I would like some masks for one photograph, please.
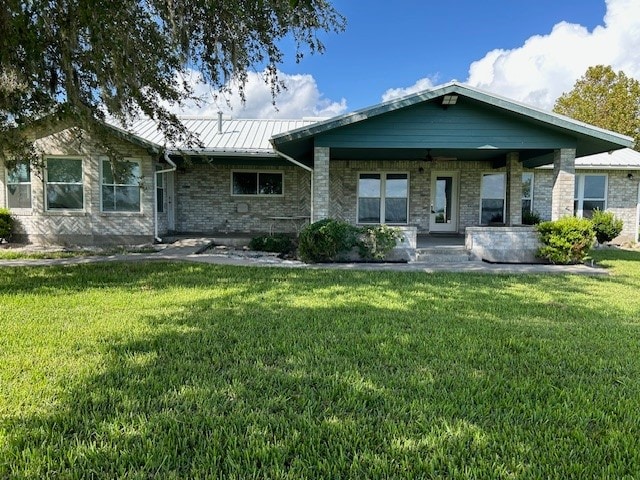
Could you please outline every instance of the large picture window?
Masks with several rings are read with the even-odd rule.
[[[590,218],[595,209],[606,210],[607,180],[607,175],[603,174],[580,174],[575,176],[574,214],[579,217]]]
[[[48,158],[46,161],[45,191],[46,205],[47,210],[81,210],[84,208],[82,159],[76,158]]]
[[[534,176],[533,172],[522,172],[522,217],[533,212],[533,196]]]
[[[30,165],[28,161],[22,161],[17,163],[14,167],[8,170],[7,175],[7,207],[11,209],[27,208],[31,208],[31,178]]]
[[[408,222],[408,173],[390,173],[382,174],[364,173],[359,175],[358,190],[358,223],[374,223],[403,224]]]
[[[489,173],[482,176],[481,195],[481,205],[480,224],[500,223],[504,223],[505,213],[505,195],[506,191],[505,184],[505,173]]]
[[[232,195],[283,195],[283,174],[279,172],[232,172]]]
[[[101,190],[102,206],[102,211],[107,212],[139,212],[141,207],[140,196],[140,188],[141,170],[139,161],[122,160],[113,162],[107,159],[102,159],[102,186]]]

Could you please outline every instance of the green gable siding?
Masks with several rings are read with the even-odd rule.
[[[489,145],[498,149],[543,149],[576,148],[576,141],[574,137],[558,132],[548,126],[536,125],[529,119],[525,119],[513,113],[508,113],[467,98],[460,97],[457,104],[444,109],[437,102],[425,102],[321,133],[315,137],[315,145],[334,148],[418,148],[477,149]]]

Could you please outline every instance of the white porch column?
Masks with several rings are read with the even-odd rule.
[[[551,219],[556,220],[565,216],[570,216],[574,214],[575,162],[575,149],[562,149],[554,151],[554,179],[552,191]]]
[[[522,221],[522,164],[519,159],[519,152],[507,153],[506,163],[507,175],[507,219],[506,223],[508,226],[521,225]]]
[[[314,147],[314,159],[313,182],[312,194],[313,210],[313,217],[310,221],[315,222],[329,217],[329,171],[330,151],[330,147]]]

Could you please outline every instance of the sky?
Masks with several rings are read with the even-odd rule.
[[[323,55],[305,55],[301,62],[296,63],[293,43],[285,40],[281,44],[285,53],[285,62],[279,66],[279,75],[288,88],[278,96],[274,108],[269,88],[265,85],[260,71],[250,72],[244,106],[236,94],[215,100],[208,87],[198,86],[197,93],[208,100],[201,107],[189,103],[180,113],[187,115],[214,115],[220,110],[236,118],[277,118],[328,117],[349,112],[454,80],[550,111],[557,97],[569,90],[591,65],[606,64],[640,80],[640,0],[454,0],[444,1],[422,0],[333,0],[334,7],[346,17],[347,24],[345,32],[319,35],[327,50]]]

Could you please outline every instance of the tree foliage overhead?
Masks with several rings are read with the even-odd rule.
[[[633,137],[635,141],[635,149],[640,151],[640,82],[621,71],[615,73],[611,66],[596,65],[588,68],[586,72],[575,84],[570,92],[562,94],[556,101],[553,111],[587,123]]]
[[[327,0],[4,0],[0,13],[0,156],[5,152],[16,152],[29,144],[23,132],[35,122],[45,118],[70,117],[82,127],[90,131],[100,128],[101,121],[109,115],[125,125],[141,113],[156,120],[170,142],[184,141],[187,132],[168,108],[193,97],[193,88],[185,79],[194,71],[200,72],[202,80],[214,89],[229,91],[229,80],[238,81],[241,97],[249,68],[264,68],[274,97],[281,87],[276,68],[285,56],[279,44],[284,37],[293,37],[296,47],[296,59],[300,60],[305,52],[322,53],[325,49],[317,34],[322,31],[341,31],[346,22]]]

